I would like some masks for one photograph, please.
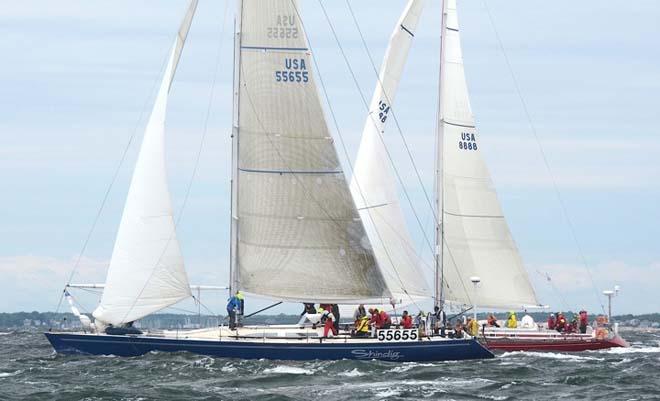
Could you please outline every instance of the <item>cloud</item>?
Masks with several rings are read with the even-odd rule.
[[[29,255],[0,257],[0,271],[4,283],[11,288],[0,292],[0,304],[5,305],[3,312],[40,310],[44,311],[55,310],[61,292],[76,262],[77,257],[72,257],[68,259]],[[82,256],[74,277],[75,282],[102,282],[104,277],[108,262],[104,260],[98,260]]]
[[[633,264],[613,260],[589,266],[588,272],[583,265],[575,264],[544,264],[536,266],[530,266],[529,270],[531,279],[543,303],[549,304],[553,307],[561,307],[567,309],[586,307],[595,311],[600,309],[600,305],[607,306],[606,299],[602,294],[602,290],[611,289],[616,285],[620,285],[621,291],[617,299],[613,302],[616,306],[613,313],[628,313],[657,312],[660,308],[660,302],[656,296],[657,286],[660,281],[660,260],[646,264]]]

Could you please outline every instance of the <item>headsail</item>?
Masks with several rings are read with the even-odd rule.
[[[395,299],[401,302],[410,302],[411,298],[430,297],[432,293],[420,269],[421,262],[414,243],[411,239],[399,201],[396,182],[382,137],[388,118],[392,113],[393,104],[423,6],[424,0],[409,0],[393,32],[379,74],[379,78],[371,102],[357,158],[355,162],[351,190],[366,231],[369,237],[380,268]]]
[[[488,170],[481,155],[481,143],[471,110],[463,63],[456,7],[456,0],[446,0],[442,35],[443,41],[441,61],[439,131],[438,160],[442,160],[437,188],[442,188],[441,198],[442,220],[444,235],[442,265],[445,299],[456,302],[476,305],[480,307],[506,308],[539,304],[503,214]],[[478,276],[482,281],[476,291],[470,280],[471,276]]]
[[[190,296],[190,289],[176,233],[167,181],[164,151],[164,127],[168,94],[198,1],[192,0],[174,43],[158,94],[148,123],[134,171],[115,244],[100,305],[93,313],[94,317],[103,322],[117,325],[130,322],[162,309]]]
[[[237,69],[238,112],[234,138],[237,156],[234,189],[237,196],[233,218],[237,219],[237,260],[233,261],[235,286],[245,291],[284,300],[297,301],[345,303],[388,299],[390,294],[375,259],[340,164],[323,112],[312,69],[313,61],[300,17],[297,0],[245,0],[240,3],[239,61]]]

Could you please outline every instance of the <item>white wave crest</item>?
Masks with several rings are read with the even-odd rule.
[[[506,352],[499,356],[501,358],[514,357],[527,356],[543,358],[551,359],[555,359],[577,361],[604,361],[604,358],[600,358],[588,356],[570,354],[562,353],[540,352],[522,351],[515,351],[511,352]]]
[[[266,368],[263,372],[267,374],[284,374],[305,375],[313,375],[315,371],[307,369],[298,367],[282,365],[279,365],[274,368]]]
[[[360,372],[357,368],[354,368],[354,369],[350,371],[346,371],[338,373],[338,375],[348,377],[355,377],[364,376],[364,373]]]
[[[18,375],[19,374],[23,371],[19,370],[16,370],[18,371],[10,372],[0,372],[0,378],[4,378]]]
[[[660,347],[656,347],[644,346],[640,347],[632,346],[634,347],[622,348],[612,348],[603,352],[610,354],[624,354],[645,353],[660,353]]]

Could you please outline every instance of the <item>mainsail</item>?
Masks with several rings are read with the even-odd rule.
[[[389,299],[390,293],[378,267],[370,244],[341,167],[323,112],[312,69],[313,62],[296,0],[245,0],[240,3],[239,33],[237,43],[238,64],[235,73],[236,94],[234,138],[235,171],[232,188],[234,193],[232,209],[235,247],[232,251],[232,288],[282,300],[297,301],[343,303]]]
[[[487,168],[481,155],[481,142],[471,110],[464,70],[456,8],[456,0],[445,0],[443,20],[440,89],[438,168],[439,208],[442,212],[442,235],[438,236],[442,250],[442,277],[445,300],[483,307],[505,308],[539,304],[503,214]],[[481,284],[475,289],[469,278],[479,276]]]
[[[380,70],[379,77],[364,127],[359,151],[354,167],[351,190],[366,231],[370,239],[378,264],[395,299],[399,302],[410,302],[411,298],[430,297],[432,293],[420,269],[421,260],[418,256],[414,243],[411,239],[399,201],[396,183],[383,138],[387,121],[392,114],[393,104],[423,6],[423,0],[409,0],[393,32]]]
[[[164,151],[164,128],[168,94],[198,1],[193,0],[190,5],[176,37],[156,100],[148,122],[128,193],[107,276],[105,287],[100,304],[92,314],[100,322],[117,325],[130,322],[162,309],[190,296],[190,289],[176,233],[167,181]]]

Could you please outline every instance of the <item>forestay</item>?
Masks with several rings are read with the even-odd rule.
[[[391,291],[397,302],[410,302],[412,298],[431,297],[431,291],[420,269],[421,262],[409,233],[399,200],[395,178],[384,142],[385,127],[393,112],[393,104],[423,6],[423,0],[409,0],[393,32],[380,70],[379,77],[364,127],[351,185],[351,190],[380,268]]]
[[[188,281],[176,233],[167,181],[164,151],[164,128],[168,94],[198,1],[192,0],[174,43],[146,130],[133,174],[113,252],[101,301],[93,314],[96,319],[107,324],[117,325],[133,321],[171,305],[191,295]]]
[[[325,120],[312,69],[312,59],[296,2],[291,0],[246,0],[241,2],[238,122],[238,193],[236,216],[238,221],[237,289],[282,300],[343,303],[388,299],[390,295],[375,259],[354,203]]]
[[[444,236],[442,272],[445,289],[445,298],[450,301],[468,304],[476,303],[479,307],[507,308],[538,304],[535,294],[503,214],[487,168],[481,155],[481,142],[470,107],[462,56],[455,0],[447,0],[441,65],[440,113],[439,130],[440,139],[439,158],[442,162],[442,172],[438,187],[443,189],[442,193]],[[482,282],[476,290],[470,280],[472,276],[479,276]]]

